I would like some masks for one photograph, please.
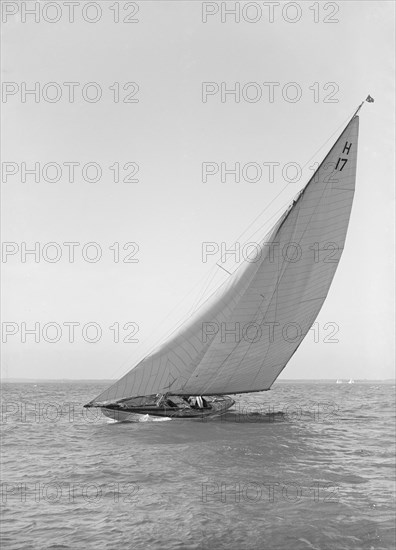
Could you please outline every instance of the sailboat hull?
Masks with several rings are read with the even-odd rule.
[[[113,404],[101,408],[102,413],[106,416],[119,422],[127,421],[132,422],[141,421],[143,416],[149,416],[153,418],[165,418],[178,419],[195,418],[197,419],[212,416],[216,416],[222,414],[234,405],[235,401],[231,398],[227,396],[220,396],[222,397],[204,398],[208,402],[208,406],[204,408],[196,408],[188,406],[182,407],[156,406],[132,407],[121,406],[118,404]]]

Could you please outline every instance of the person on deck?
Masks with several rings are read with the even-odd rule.
[[[204,408],[203,400],[201,396],[190,396],[188,400],[191,407],[200,409]]]

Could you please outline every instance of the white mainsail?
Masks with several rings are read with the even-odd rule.
[[[92,404],[118,400],[123,398],[164,393],[188,395],[228,394],[268,390],[286,365],[313,324],[327,295],[344,247],[355,187],[359,118],[355,114],[309,182],[260,244],[260,254],[256,261],[245,261],[178,331],[172,338],[146,357],[124,376],[94,399]]]

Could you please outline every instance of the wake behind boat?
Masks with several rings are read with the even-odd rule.
[[[253,262],[247,260],[230,274],[223,283],[167,341],[148,355],[119,380],[85,406],[100,407],[105,415],[117,420],[129,420],[139,415],[172,418],[193,418],[222,414],[235,403],[228,395],[269,390],[297,349],[312,326],[325,300],[343,252],[355,188],[359,118],[357,114],[363,103],[358,108],[312,177],[268,233],[260,242],[258,259]],[[223,326],[241,329],[242,337],[224,338]],[[297,329],[297,335],[290,337],[289,328]],[[283,251],[274,258],[274,250]],[[368,95],[367,102],[374,101]]]

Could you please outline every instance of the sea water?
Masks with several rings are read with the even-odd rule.
[[[112,422],[95,409],[83,409],[82,405],[104,390],[105,382],[5,383],[3,387],[2,420],[3,442],[2,471],[2,549],[109,549],[296,550],[304,549],[331,550],[340,549],[377,550],[394,548],[394,436],[394,385],[377,382],[348,384],[276,382],[270,392],[237,396],[235,408],[221,418],[130,423]]]

